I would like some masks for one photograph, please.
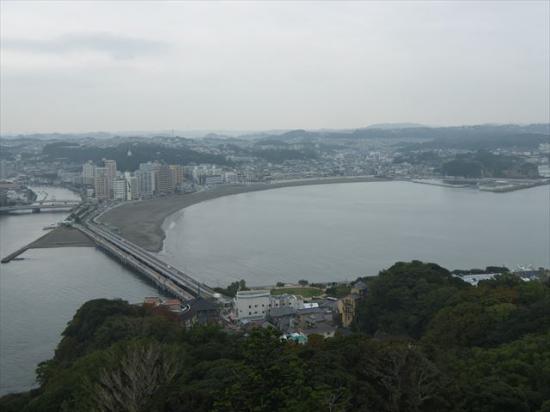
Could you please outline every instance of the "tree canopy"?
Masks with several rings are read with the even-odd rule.
[[[474,287],[453,276],[445,269],[435,264],[414,261],[409,263],[399,262],[368,281],[368,293],[358,301],[354,334],[325,339],[313,334],[305,345],[282,341],[277,330],[254,329],[247,334],[227,333],[216,327],[184,328],[167,312],[131,305],[124,301],[99,299],[84,303],[67,327],[53,358],[37,369],[39,388],[26,393],[4,396],[0,401],[1,411],[156,411],[378,411],[497,412],[508,411],[543,412],[550,407],[550,284],[543,281],[525,282],[507,273]]]

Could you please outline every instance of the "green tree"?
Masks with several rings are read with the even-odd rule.
[[[337,284],[326,289],[325,293],[329,296],[337,298],[341,298],[348,295],[351,291],[351,287],[347,285],[341,284]]]
[[[110,350],[107,354],[108,367],[102,370],[97,380],[87,382],[90,398],[93,405],[92,410],[108,412],[126,411],[131,412],[139,412],[147,410],[156,394],[161,388],[171,384],[182,371],[185,363],[184,353],[176,347],[171,347],[153,342],[133,341],[123,346],[119,345]]]
[[[378,278],[371,280],[368,297],[359,302],[357,311],[356,328],[369,334],[382,333],[393,335],[402,335],[417,338],[421,336],[431,319],[437,311],[456,299],[460,290],[469,286],[460,279],[452,277],[449,271],[433,263],[423,263],[419,261],[413,261],[409,263],[399,262],[388,269],[380,272]]]
[[[216,291],[224,295],[231,297],[235,297],[237,292],[240,291],[245,291],[250,289],[246,286],[246,282],[243,280],[239,280],[241,281],[236,281],[231,283],[227,288],[215,288]]]

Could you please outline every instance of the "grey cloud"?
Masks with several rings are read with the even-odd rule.
[[[42,40],[18,38],[9,38],[3,39],[2,44],[3,48],[7,49],[37,53],[59,54],[66,53],[84,51],[92,51],[106,54],[115,59],[132,59],[141,55],[146,55],[157,54],[165,51],[169,47],[166,43],[154,40],[123,36],[106,32],[92,32],[90,33],[69,33],[55,38]]]

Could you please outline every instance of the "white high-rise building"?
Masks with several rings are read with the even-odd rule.
[[[174,176],[171,168],[167,165],[161,165],[158,170],[157,179],[156,192],[160,194],[170,194],[174,192],[175,187],[174,180]]]
[[[94,163],[90,161],[88,161],[83,165],[82,172],[83,183],[87,185],[94,185],[94,181],[96,174],[96,167]]]
[[[174,185],[175,190],[180,190],[183,188],[184,180],[184,170],[183,166],[179,165],[169,165],[170,169],[172,173],[172,177]]]
[[[115,200],[119,200],[123,201],[127,200],[127,184],[125,179],[123,178],[118,178],[113,180],[112,188],[113,192],[113,199]]]
[[[140,194],[140,197],[149,197],[153,195],[157,190],[158,175],[160,164],[158,163],[146,162],[148,163],[141,163],[139,169],[135,174],[138,179],[138,186]]]
[[[116,178],[117,173],[117,169],[116,160],[111,160],[105,159],[103,160],[106,171],[106,176],[112,180]]]
[[[111,186],[108,181],[105,168],[101,167],[95,167],[94,189],[95,197],[99,200],[107,200],[111,198]]]
[[[155,186],[155,181],[153,172],[149,171],[139,170],[135,172],[135,176],[137,180],[137,185],[138,189],[139,197],[150,197],[153,195]]]
[[[125,172],[124,176],[126,183],[126,194],[127,200],[138,200],[140,196],[139,193],[138,181],[137,176],[132,176],[130,172]]]
[[[114,179],[117,177],[117,169],[116,162],[115,160],[103,159],[104,166],[107,185],[108,195],[107,199],[112,199],[113,197],[113,187],[112,187]]]

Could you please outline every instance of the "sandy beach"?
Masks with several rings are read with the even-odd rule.
[[[341,183],[366,182],[387,181],[388,179],[369,177],[344,177],[340,178],[309,179],[286,181],[268,184],[241,185],[221,186],[214,189],[192,193],[157,198],[143,201],[129,202],[109,210],[102,215],[99,220],[130,241],[152,252],[158,252],[162,250],[165,235],[162,226],[166,218],[176,212],[191,205],[225,196],[248,192],[274,189],[286,187]]]

